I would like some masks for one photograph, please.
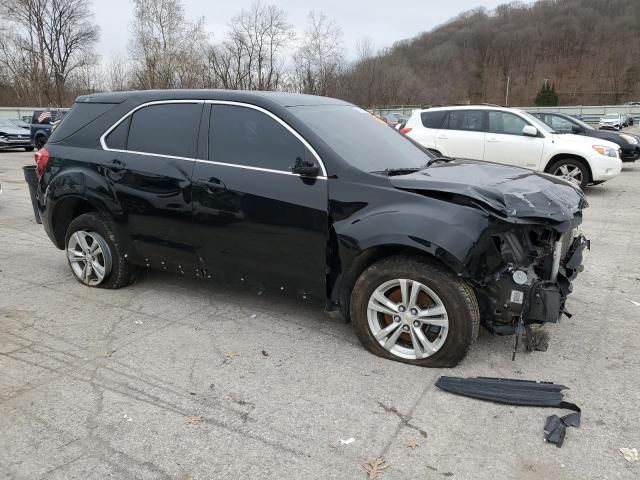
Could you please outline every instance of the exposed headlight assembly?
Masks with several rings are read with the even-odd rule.
[[[598,145],[593,145],[592,147],[595,151],[601,155],[614,158],[617,158],[618,156],[617,150],[609,147]]]
[[[634,136],[626,134],[620,134],[620,138],[621,137],[628,143],[633,145],[637,145],[639,142],[638,143],[638,138]]]

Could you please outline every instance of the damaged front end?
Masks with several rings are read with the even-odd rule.
[[[588,206],[582,190],[558,178],[524,169],[489,163],[453,160],[414,174],[390,179],[394,186],[434,199],[481,211],[486,222],[461,262],[462,268],[457,273],[473,286],[480,307],[481,321],[488,330],[497,335],[519,334],[524,328],[529,334],[532,325],[557,322],[562,314],[568,314],[565,305],[567,297],[572,292],[572,282],[582,269],[583,255],[589,248],[589,241],[581,234],[582,210]],[[475,231],[473,226],[459,225],[461,232]]]
[[[481,279],[477,277],[470,279],[476,293],[485,327],[494,334],[507,335],[516,333],[520,325],[542,324],[557,321],[563,313],[567,314],[565,306],[566,298],[572,290],[572,282],[582,269],[584,252],[589,248],[589,242],[579,230],[580,216],[573,220],[555,225],[503,225],[487,233],[488,239],[483,257],[484,263],[482,270],[487,273]]]

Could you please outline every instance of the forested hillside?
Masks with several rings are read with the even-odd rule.
[[[400,104],[463,102],[487,102],[504,104],[508,76],[510,80],[509,105],[531,105],[545,79],[554,84],[563,105],[613,103],[640,99],[640,0],[542,0],[529,6],[517,2],[504,5],[491,12],[481,9],[468,12],[429,32],[397,44],[381,54],[363,58],[349,69],[342,84],[346,91],[341,93],[350,100],[365,106]]]

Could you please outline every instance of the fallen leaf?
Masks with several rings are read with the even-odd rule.
[[[413,449],[417,448],[420,445],[415,441],[413,440],[405,444],[405,447]]]
[[[112,357],[112,354],[116,351],[114,350],[109,350],[111,351],[106,351],[101,354],[102,357],[108,358]]]
[[[204,421],[203,417],[201,416],[187,416],[185,419],[186,424],[195,425]]]
[[[269,356],[268,352],[266,350],[262,350],[262,355],[266,357]]]
[[[380,478],[384,470],[388,468],[388,466],[383,458],[369,458],[367,463],[363,465],[364,469],[367,471],[369,480],[376,480]]]
[[[631,463],[636,462],[640,460],[640,456],[638,450],[635,448],[630,449],[630,448],[623,447],[619,449],[620,451],[623,455],[625,459],[626,460]]]
[[[239,354],[235,352],[229,352],[224,356],[228,359],[231,359],[236,357],[240,355]]]

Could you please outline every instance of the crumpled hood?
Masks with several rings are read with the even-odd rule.
[[[575,213],[588,206],[583,193],[577,188],[558,178],[521,168],[484,162],[461,160],[435,164],[428,168],[415,173],[388,177],[393,186],[400,189],[413,190],[426,193],[431,192],[460,195],[481,203],[505,216],[524,218],[547,219],[560,222],[573,219]]]

